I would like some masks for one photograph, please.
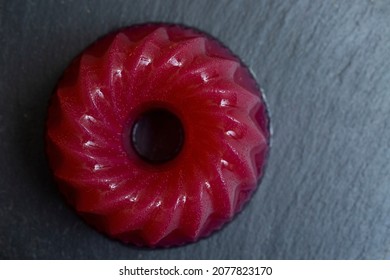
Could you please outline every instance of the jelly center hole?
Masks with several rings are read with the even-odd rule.
[[[183,145],[184,134],[184,130],[181,122],[177,116],[165,109],[158,108],[147,111],[140,115],[133,126],[131,134],[131,141],[135,151],[142,159],[150,163],[156,164],[168,162],[176,157],[179,153]]]

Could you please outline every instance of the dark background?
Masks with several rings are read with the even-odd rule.
[[[89,259],[204,259],[390,259],[390,1],[381,0],[339,1],[271,1],[32,1],[0,0],[0,256],[4,259],[60,259],[64,258]],[[47,103],[59,77],[72,58],[97,38],[116,28],[150,21],[164,21],[181,23],[207,31],[232,49],[254,72],[267,96],[274,132],[272,149],[266,174],[260,188],[244,211],[221,231],[208,238],[187,246],[170,249],[150,250],[126,246],[106,238],[87,226],[63,201],[53,182],[45,159],[43,137]]]

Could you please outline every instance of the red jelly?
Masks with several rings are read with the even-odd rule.
[[[178,245],[195,241],[218,229],[237,213],[255,190],[261,177],[269,147],[269,127],[266,107],[259,88],[247,68],[226,48],[214,39],[196,30],[176,25],[150,24],[131,27],[108,35],[89,47],[71,63],[59,83],[49,107],[47,123],[47,151],[51,167],[60,189],[68,201],[85,220],[100,231],[123,242],[152,247]]]

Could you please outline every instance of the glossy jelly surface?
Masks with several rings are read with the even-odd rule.
[[[208,235],[233,218],[255,190],[262,175],[269,147],[269,122],[264,101],[253,77],[236,56],[214,39],[196,30],[176,25],[150,24],[126,28],[99,39],[76,58],[67,69],[59,83],[50,103],[47,122],[47,152],[50,164],[60,189],[72,207],[93,227],[113,238],[139,246],[164,247],[193,242]],[[139,140],[133,140],[137,124],[144,113],[155,110],[173,115],[179,120],[182,131],[180,147],[173,156],[160,162],[153,162],[140,156]],[[143,147],[153,147],[153,142]]]

